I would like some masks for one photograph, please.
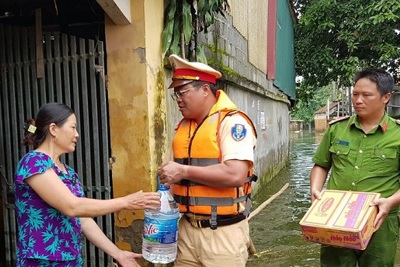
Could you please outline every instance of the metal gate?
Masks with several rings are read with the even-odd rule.
[[[50,102],[61,102],[71,107],[77,116],[80,138],[75,153],[64,156],[64,162],[73,167],[80,176],[84,184],[87,197],[101,199],[109,199],[112,195],[111,189],[110,172],[108,161],[110,152],[109,141],[107,99],[105,85],[104,54],[103,42],[99,41],[81,39],[56,32],[37,35],[34,28],[21,28],[12,26],[0,25],[0,169],[2,210],[4,230],[6,266],[13,266],[15,262],[15,252],[17,227],[15,218],[12,187],[15,168],[20,158],[27,152],[27,148],[19,146],[24,134],[23,125],[26,120],[35,116],[41,105]],[[112,266],[112,260],[85,240],[84,253],[85,266]],[[95,218],[100,227],[111,240],[113,238],[112,215]]]
[[[388,104],[387,105],[387,111],[389,115],[395,118],[400,118],[400,87],[395,85],[394,90],[392,93],[392,96]]]

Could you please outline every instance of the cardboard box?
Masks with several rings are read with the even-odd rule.
[[[302,233],[305,240],[318,243],[354,249],[363,250],[367,247],[369,241],[374,231],[373,223],[377,213],[377,206],[369,206],[372,201],[380,197],[379,193],[360,192],[332,190],[323,190],[321,199],[314,202],[300,222]]]

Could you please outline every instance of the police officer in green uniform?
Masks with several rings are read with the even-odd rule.
[[[356,74],[354,80],[354,89],[352,95],[352,102],[356,115],[332,122],[326,132],[313,158],[315,164],[310,174],[312,201],[321,197],[321,193],[330,170],[330,175],[327,185],[328,189],[357,191],[381,193],[381,198],[372,204],[377,205],[379,211],[374,223],[375,231],[368,246],[364,251],[325,245],[321,245],[321,267],[393,267],[395,262],[399,230],[398,208],[400,204],[400,187],[399,183],[400,173],[400,122],[388,116],[385,111],[387,104],[390,100],[394,85],[392,76],[383,70],[375,69],[364,69]]]

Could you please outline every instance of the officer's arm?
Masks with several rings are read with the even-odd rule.
[[[311,171],[310,176],[310,183],[311,199],[312,203],[315,199],[320,199],[321,197],[320,195],[328,175],[329,169],[323,167],[315,164]]]
[[[184,179],[203,184],[208,186],[221,188],[242,186],[246,181],[248,172],[251,166],[252,162],[245,160],[228,160],[221,163],[207,166],[192,166],[179,164],[175,162],[170,161],[161,165],[158,171],[160,183],[169,186]]]
[[[388,198],[391,208],[395,208],[393,207],[398,206],[400,205],[400,191],[399,189],[396,193],[389,197]]]

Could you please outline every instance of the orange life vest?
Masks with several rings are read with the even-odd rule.
[[[217,94],[218,100],[207,117],[201,124],[197,126],[195,120],[184,119],[178,124],[173,143],[174,160],[181,164],[200,166],[206,166],[221,163],[221,158],[219,128],[224,118],[234,114],[240,114],[247,120],[256,136],[256,131],[252,122],[245,113],[239,111],[229,99],[221,90]],[[247,216],[250,211],[251,205],[250,197],[251,191],[251,183],[256,177],[250,169],[248,175],[249,177],[246,182],[242,187],[224,188],[211,187],[185,179],[171,187],[175,199],[182,213],[191,213],[205,215],[237,215],[239,212],[239,204],[246,202],[244,214]]]

